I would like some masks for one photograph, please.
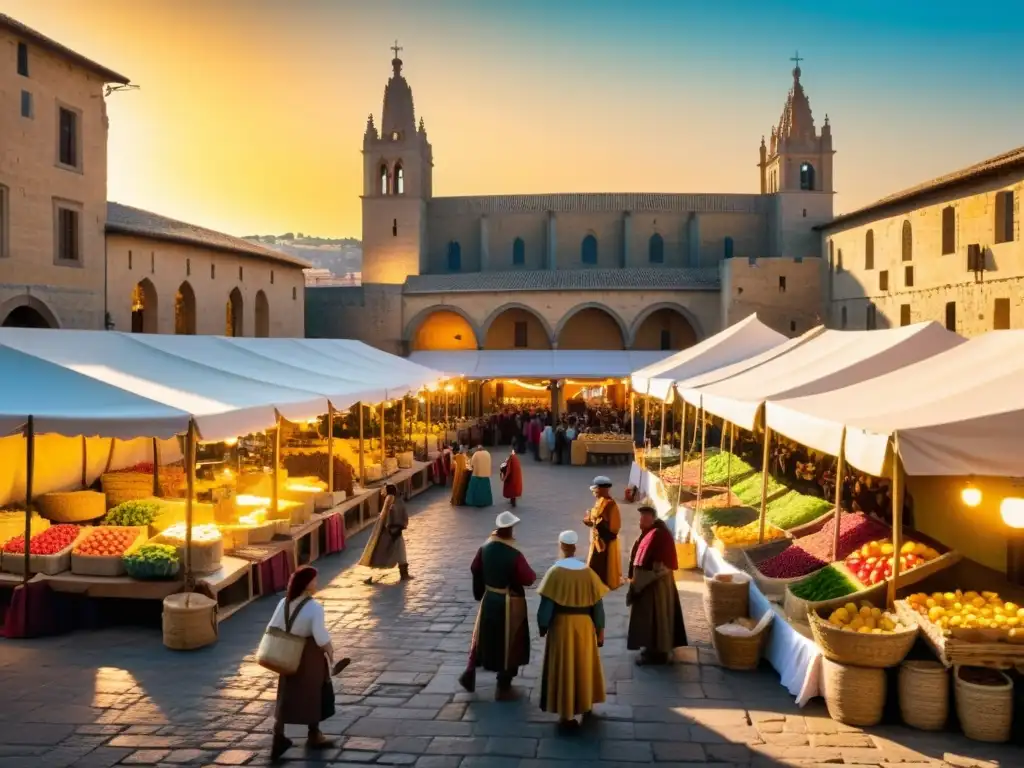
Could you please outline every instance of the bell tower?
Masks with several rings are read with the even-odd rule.
[[[416,124],[412,91],[402,72],[403,62],[398,56],[402,49],[396,41],[393,47],[392,74],[385,87],[380,132],[376,127],[372,113],[368,118],[362,148],[364,175],[362,201],[362,283],[367,284],[402,284],[409,275],[419,274],[426,263],[426,206],[432,194],[432,149],[428,141],[423,118]]]
[[[762,137],[759,153],[760,189],[762,194],[775,196],[776,207],[772,255],[803,257],[820,255],[820,238],[815,237],[813,227],[833,219],[833,149],[830,123],[827,114],[820,131],[816,128],[809,101],[801,82],[802,71],[799,65],[802,60],[798,53],[791,60],[795,65],[792,71],[793,82],[782,111],[778,125],[772,127],[768,142]]]

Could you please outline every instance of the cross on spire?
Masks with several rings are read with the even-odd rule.
[[[398,45],[398,42],[396,38],[394,45],[390,48],[394,53],[395,58],[397,59],[399,53],[404,49]]]
[[[793,56],[790,60],[794,62],[797,68],[799,68],[800,62],[805,59],[801,58],[797,50],[794,57]]]

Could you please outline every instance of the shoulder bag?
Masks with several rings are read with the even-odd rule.
[[[267,627],[257,651],[256,660],[260,666],[284,676],[294,675],[299,667],[307,638],[291,634],[291,628],[297,615],[311,598],[306,596],[289,615],[287,602],[284,607],[285,619],[285,630],[274,627]]]

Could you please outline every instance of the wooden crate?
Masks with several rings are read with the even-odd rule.
[[[72,553],[70,563],[70,569],[73,574],[84,576],[93,576],[112,577],[124,575],[126,571],[123,562],[123,555],[115,556],[95,556]],[[125,551],[124,555],[133,551],[148,539],[148,527],[130,527],[135,531],[136,535],[133,543]],[[79,538],[78,542],[84,541],[96,529],[87,529]]]

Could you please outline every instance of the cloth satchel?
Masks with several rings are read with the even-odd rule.
[[[285,630],[274,627],[267,627],[257,651],[256,660],[260,666],[284,676],[294,675],[299,667],[307,638],[291,634],[291,628],[296,617],[311,597],[306,596],[289,615],[287,603],[285,607]]]

